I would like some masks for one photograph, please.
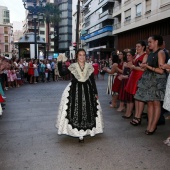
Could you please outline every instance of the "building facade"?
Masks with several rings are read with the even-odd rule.
[[[35,22],[33,18],[33,16],[27,9],[25,12],[26,18],[23,25],[23,33],[26,34],[24,33],[34,32],[35,28],[34,29],[34,25],[36,25],[36,31],[37,35],[41,36],[49,46],[48,48],[49,54],[50,55],[51,55],[50,53],[53,53],[54,51],[54,41],[55,40],[51,39],[51,35],[48,35],[47,26],[45,22],[43,21],[43,17],[44,16],[40,15],[36,18],[36,24],[33,22]],[[33,6],[34,0],[27,0],[26,2],[26,6]],[[54,0],[43,0],[47,3],[54,3]],[[50,26],[50,31],[48,32],[54,32],[54,28],[51,24]],[[38,0],[37,0],[37,4],[38,2]]]
[[[73,45],[72,44],[72,0],[55,0],[54,2],[57,6],[58,4],[59,9],[61,12],[61,21],[55,26],[56,36],[55,40],[56,48],[56,52],[66,53],[66,55],[69,55],[69,46]]]
[[[113,52],[114,48],[114,38],[112,34],[113,28],[113,21],[114,21],[112,16],[113,12],[114,0],[83,0],[82,3],[83,3],[82,7],[81,12],[83,12],[84,20],[84,22],[82,26],[82,33],[81,38],[83,41],[83,47],[86,48],[88,55],[97,58],[105,58],[109,56],[112,50]]]
[[[11,58],[12,57],[12,53],[13,43],[14,45],[13,41],[13,37],[12,35],[13,29],[12,24],[10,24],[10,12],[7,7],[1,6],[0,7],[0,55],[7,56]]]
[[[156,0],[158,1],[152,0],[118,0],[114,2],[113,15],[114,20],[113,29],[112,33],[115,38],[115,47],[120,50],[122,50],[126,48],[134,48],[137,41],[139,40],[143,40],[147,41],[148,37],[154,34],[158,34],[162,35],[166,43],[166,48],[170,50],[170,0]]]

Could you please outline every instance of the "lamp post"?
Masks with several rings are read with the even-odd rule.
[[[27,6],[27,0],[22,0],[23,2],[24,8],[30,12],[33,16],[34,24],[34,37],[35,53],[35,59],[37,59],[37,43],[36,28],[36,21],[38,17],[39,14],[42,13],[42,10],[46,3],[44,0],[39,0],[39,5],[36,0],[33,0],[33,6]]]
[[[77,5],[77,17],[76,30],[76,52],[79,48],[79,25],[80,11],[80,0],[78,0]]]

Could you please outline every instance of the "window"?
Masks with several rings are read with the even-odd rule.
[[[142,4],[141,3],[137,5],[136,6],[136,14],[137,18],[139,16],[141,16],[142,10]]]
[[[151,10],[151,0],[146,0],[146,12],[152,11]]]
[[[59,43],[59,48],[68,48],[68,43]]]
[[[9,11],[4,11],[4,17],[9,18]]]
[[[8,36],[5,36],[5,43],[8,43]]]
[[[63,27],[59,28],[59,33],[68,33],[68,28],[66,27]]]
[[[45,31],[40,31],[40,34],[44,35],[45,33]]]
[[[59,7],[60,10],[68,10],[68,4],[66,3],[62,3],[64,4],[60,4]]]
[[[62,13],[62,17],[65,17],[63,18],[68,17],[68,12],[67,11],[63,11]]]
[[[8,45],[5,45],[5,52],[8,52]]]
[[[8,34],[8,28],[6,27],[4,27],[4,34]]]
[[[126,11],[125,12],[125,21],[129,21],[131,18],[131,9],[130,9]]]

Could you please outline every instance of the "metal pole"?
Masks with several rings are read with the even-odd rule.
[[[34,43],[35,47],[35,59],[37,59],[37,42],[36,29],[36,18],[34,18],[34,37],[35,45]]]
[[[77,5],[77,17],[76,30],[76,50],[80,49],[79,48],[79,23],[80,9],[80,0],[78,0]]]

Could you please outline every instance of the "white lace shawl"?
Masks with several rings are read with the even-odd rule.
[[[85,82],[94,71],[94,69],[92,65],[88,63],[85,63],[85,65],[83,70],[82,72],[78,63],[74,63],[72,64],[68,67],[68,68],[78,81],[83,82]]]

